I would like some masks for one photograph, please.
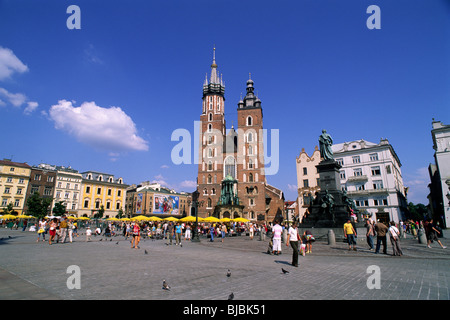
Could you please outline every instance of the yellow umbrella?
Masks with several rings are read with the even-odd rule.
[[[209,217],[205,218],[204,217],[203,222],[220,222],[220,220],[218,218],[211,216]]]
[[[169,217],[162,220],[169,221],[175,221],[173,222],[178,221],[178,219],[174,217]]]
[[[164,219],[154,216],[150,217],[149,216],[148,221],[161,221]]]
[[[127,218],[121,218],[120,221],[131,221],[131,219]]]
[[[192,222],[196,221],[196,217],[194,216],[187,216],[181,219],[180,220],[180,221],[185,222]]]
[[[17,219],[17,216],[9,214],[5,214],[7,215],[4,215],[0,218],[8,220],[14,219]]]
[[[244,222],[249,222],[250,220],[243,218],[239,217],[241,218],[232,219],[232,221],[237,222],[242,222],[246,223]]]
[[[35,218],[33,216],[23,215],[18,215],[17,218],[22,219],[26,219]]]
[[[112,218],[108,218],[105,220],[118,221],[120,220],[114,217],[110,217]]]
[[[148,218],[148,217],[141,215],[133,217],[132,216],[131,220],[139,220],[137,221],[147,220]]]
[[[86,217],[80,217],[76,219],[80,220],[90,220],[90,218]]]
[[[224,218],[220,219],[220,222],[229,222],[232,220],[229,218]]]

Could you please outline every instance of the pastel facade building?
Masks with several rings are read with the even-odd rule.
[[[7,207],[10,202],[13,206],[13,211],[18,214],[22,214],[24,209],[25,203],[26,193],[29,182],[32,167],[26,163],[14,162],[8,159],[0,160],[0,210]]]
[[[124,184],[122,178],[116,178],[110,174],[91,171],[81,172],[82,182],[82,188],[79,203],[78,216],[86,216],[91,217],[103,207],[104,211],[103,217],[115,217],[121,209],[125,213],[126,193],[128,185]]]

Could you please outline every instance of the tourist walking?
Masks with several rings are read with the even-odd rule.
[[[176,246],[181,245],[181,236],[182,232],[181,227],[179,222],[178,222],[175,227],[175,234]]]
[[[186,226],[185,236],[185,240],[189,241],[190,239],[191,241],[191,227],[189,223],[187,223]]]
[[[227,231],[227,226],[224,224],[226,223],[222,224],[221,231],[222,242],[224,242],[224,239],[226,235]]]
[[[292,266],[297,267],[298,267],[299,243],[300,238],[298,232],[297,224],[295,221],[291,227],[289,227],[286,244],[286,246],[292,245],[291,246],[293,250],[292,261]]]
[[[132,249],[134,244],[134,249],[139,249],[138,245],[140,241],[140,227],[138,223],[136,222],[132,228],[132,238],[131,247]]]
[[[395,225],[395,222],[391,221],[390,224],[390,226],[388,230],[390,238],[391,243],[393,248],[393,256],[400,256],[403,254],[401,248],[400,249],[399,239],[400,233],[398,229]]]
[[[312,253],[312,242],[316,241],[314,237],[311,232],[312,231],[306,230],[303,235],[303,239],[305,243],[306,254],[307,253]]]
[[[92,231],[91,230],[89,226],[88,226],[86,230],[86,242],[90,242],[91,240]]]
[[[369,249],[371,252],[374,248],[373,238],[375,235],[375,231],[374,227],[373,222],[371,219],[367,219],[366,224],[366,234],[367,244],[369,245]]]
[[[427,246],[428,248],[432,248],[431,246],[431,242],[434,241],[438,242],[439,245],[444,249],[447,247],[445,246],[444,246],[438,238],[437,234],[440,234],[440,230],[439,232],[433,223],[433,219],[430,220],[425,222],[425,227],[427,242]]]
[[[377,234],[377,238],[376,249],[375,253],[378,254],[380,250],[381,244],[383,244],[383,253],[387,255],[387,240],[386,235],[388,231],[388,227],[383,223],[379,221],[375,224],[375,230]]]
[[[45,241],[46,225],[47,224],[45,219],[40,219],[38,223],[38,229],[37,234],[38,232],[38,237],[37,241],[38,243],[42,234],[43,240],[41,241]]]
[[[49,244],[51,245],[56,235],[57,219],[55,218],[53,218],[50,223],[49,226]]]
[[[214,235],[215,229],[213,224],[211,224],[210,228],[209,232],[210,230],[210,242],[214,242]]]
[[[68,226],[67,219],[65,215],[63,215],[60,221],[59,227],[60,229],[60,233],[57,240],[58,243],[60,239],[62,239],[62,243],[65,243],[65,240],[67,236]]]
[[[67,224],[68,228],[67,229],[69,240],[69,242],[72,243],[73,239],[74,224],[72,219],[70,217]]]
[[[275,224],[272,229],[273,235],[273,253],[277,255],[281,254],[281,239],[283,231],[283,229],[279,224],[278,219],[275,223]]]
[[[357,251],[356,246],[356,232],[351,222],[351,219],[348,219],[346,223],[345,223],[343,227],[344,231],[344,237],[347,238],[348,245],[348,249],[350,252],[352,245],[354,251]]]
[[[173,228],[174,230],[172,222],[168,222],[170,223],[167,226],[167,230],[166,234],[167,240],[166,244],[169,245],[169,239],[170,241],[170,245],[172,245],[173,237]]]

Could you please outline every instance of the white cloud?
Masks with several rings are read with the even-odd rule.
[[[18,93],[11,93],[6,90],[7,89],[1,88],[0,89],[0,95],[4,97],[7,101],[15,107],[19,107],[23,105],[27,100],[27,98],[24,94]]]
[[[288,184],[288,190],[293,191],[297,191],[298,189],[296,185]]]
[[[121,108],[117,107],[104,108],[96,105],[95,102],[83,102],[80,107],[73,106],[73,102],[64,100],[60,100],[57,104],[52,106],[49,111],[50,118],[55,124],[55,128],[66,132],[75,137],[79,141],[100,150],[105,150],[114,153],[133,150],[144,151],[148,151],[148,142],[138,136],[135,124],[132,120]]]
[[[196,181],[188,180],[186,180],[180,183],[180,185],[181,188],[194,188],[194,190],[197,186],[197,185]]]
[[[166,169],[170,168],[169,167],[168,165],[163,165],[159,168]]]
[[[27,101],[27,106],[24,110],[24,113],[28,115],[32,113],[38,106],[38,103],[37,102],[29,101],[28,103]]]
[[[414,173],[410,174],[405,172],[403,173],[404,177],[404,186],[408,188],[408,193],[407,198],[408,202],[428,204],[427,196],[429,192],[428,185],[430,182],[430,180],[427,167],[423,167],[421,168],[415,169]]]
[[[15,72],[22,73],[28,71],[28,67],[19,60],[15,55],[11,49],[0,47],[0,80],[3,80],[11,76]]]

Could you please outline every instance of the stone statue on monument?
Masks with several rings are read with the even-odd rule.
[[[319,145],[321,158],[325,160],[332,160],[334,159],[333,155],[332,148],[333,141],[331,136],[327,133],[325,129],[324,129],[319,137]]]

